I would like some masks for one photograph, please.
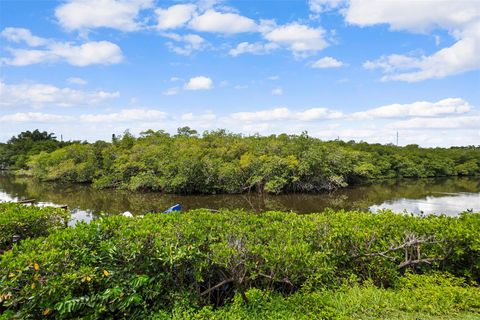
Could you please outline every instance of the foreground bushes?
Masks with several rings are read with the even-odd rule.
[[[212,317],[221,318],[222,312],[235,314],[235,308],[247,308],[243,312],[247,312],[254,301],[283,301],[279,294],[293,295],[284,302],[292,305],[302,297],[312,302],[312,310],[327,308],[329,301],[319,290],[332,290],[347,282],[351,284],[368,282],[372,284],[358,295],[376,294],[374,286],[399,288],[405,272],[424,274],[440,271],[463,277],[470,283],[480,280],[480,214],[464,214],[457,218],[442,216],[431,216],[424,218],[396,214],[386,211],[379,214],[329,211],[321,214],[299,215],[292,213],[270,212],[258,215],[237,211],[225,211],[218,213],[198,210],[185,213],[176,213],[165,215],[149,215],[143,218],[112,217],[56,232],[44,238],[27,239],[0,257],[1,310],[13,318],[38,318],[44,314],[61,318],[141,318],[172,313],[184,308],[198,308],[203,305],[226,306],[212,313]],[[466,297],[451,300],[469,310],[477,305],[468,302],[478,289],[471,289]],[[403,299],[404,292],[392,298],[386,293],[386,299]],[[248,307],[241,307],[238,298]],[[265,297],[260,294],[256,290],[263,290]],[[345,297],[339,292],[337,298]],[[229,302],[236,295],[233,304]],[[353,291],[345,294],[357,294]]]
[[[0,253],[5,250],[9,249],[13,243],[14,236],[23,239],[31,237],[36,237],[45,236],[58,229],[65,228],[69,220],[70,214],[67,210],[49,207],[42,208],[10,203],[0,203]]]

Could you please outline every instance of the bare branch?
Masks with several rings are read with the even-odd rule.
[[[404,261],[399,264],[398,267],[399,269],[407,267],[413,265],[424,263],[430,264],[435,261],[439,261],[443,260],[448,256],[450,252],[445,252],[445,256],[441,257],[421,258],[421,244],[430,244],[441,243],[444,241],[437,241],[432,237],[425,238],[423,237],[418,237],[414,234],[410,234],[406,236],[404,243],[396,246],[392,246],[388,249],[382,252],[367,253],[360,255],[355,256],[355,258],[362,257],[374,257],[376,256],[385,258],[396,262],[399,258],[387,254],[398,251],[403,250],[405,254]]]
[[[409,266],[418,264],[423,263],[431,264],[431,263],[436,261],[440,261],[444,260],[444,257],[440,257],[436,258],[428,258],[412,260],[412,259],[403,262],[398,265],[398,268],[401,269],[406,267]]]
[[[280,279],[275,279],[274,277],[261,273],[258,274],[258,275],[269,279],[276,282],[286,283],[293,287],[294,286],[288,278]]]
[[[226,284],[234,281],[234,279],[232,278],[228,279],[227,279],[208,289],[201,293],[201,296],[205,295],[214,290]]]

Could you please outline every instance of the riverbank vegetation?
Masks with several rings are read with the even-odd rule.
[[[137,138],[127,132],[121,137],[113,137],[111,143],[100,141],[93,143],[70,143],[53,151],[47,150],[29,155],[21,173],[30,175],[43,181],[53,181],[91,183],[98,188],[119,188],[131,190],[146,190],[185,194],[200,193],[206,194],[255,192],[266,193],[297,192],[315,192],[339,188],[373,179],[480,175],[480,147],[422,148],[416,145],[401,147],[360,142],[326,141],[310,137],[306,133],[299,135],[245,136],[229,133],[224,130],[205,132],[200,136],[195,130],[186,127],[179,129],[175,136],[161,131],[146,131]]]
[[[268,212],[257,214],[240,211],[223,211],[215,213],[205,210],[196,210],[184,213],[154,214],[131,218],[113,216],[55,231],[47,236],[23,239],[10,250],[0,255],[0,311],[5,319],[33,319],[45,316],[61,319],[81,318],[86,319],[109,318],[119,319],[144,318],[210,319],[299,318],[335,319],[364,318],[403,318],[429,316],[438,318],[473,319],[480,310],[480,290],[477,284],[480,279],[480,214],[464,213],[458,217],[438,216],[417,217],[384,211],[377,214],[363,212],[327,211],[319,214],[299,215],[294,213]]]

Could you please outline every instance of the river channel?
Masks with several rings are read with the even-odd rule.
[[[242,209],[258,212],[269,210],[290,211],[301,213],[320,212],[326,208],[341,209],[369,210],[374,212],[383,208],[390,209],[396,212],[407,212],[415,214],[439,214],[456,215],[462,211],[471,210],[480,213],[480,177],[456,178],[388,180],[377,181],[362,185],[344,188],[331,193],[266,195],[252,194],[230,195],[173,195],[151,192],[145,193],[120,190],[97,190],[87,185],[48,183],[38,182],[29,178],[0,174],[0,201],[15,201],[34,198],[41,205],[68,205],[73,214],[74,221],[84,220],[88,221],[97,217],[102,213],[109,214],[117,214],[127,211],[137,214],[153,211],[160,212],[177,203],[181,204],[184,210],[200,208],[219,209],[223,208],[234,209]]]

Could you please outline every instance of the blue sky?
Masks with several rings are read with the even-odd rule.
[[[0,1],[0,141],[4,141],[24,130],[37,128],[63,135],[64,139],[106,139],[127,129],[136,134],[147,129],[174,131],[178,127],[187,125],[200,131],[222,128],[247,134],[298,133],[307,130],[310,135],[326,139],[360,140],[384,143],[394,142],[398,130],[401,145],[413,143],[425,146],[480,145],[480,1],[431,0],[423,1],[377,0],[185,1],[124,0]]]

